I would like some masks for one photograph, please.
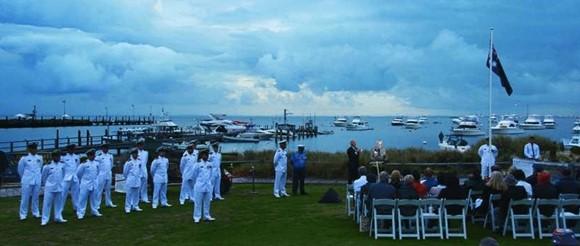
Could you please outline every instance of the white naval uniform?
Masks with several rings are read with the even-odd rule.
[[[524,147],[524,153],[525,157],[529,159],[540,160],[541,157],[540,152],[540,148],[538,144],[536,143],[527,143]]]
[[[213,189],[212,184],[213,167],[212,163],[208,161],[201,160],[196,163],[193,169],[192,176],[195,182],[194,191],[194,208],[193,217],[194,221],[199,221],[202,217],[202,207],[203,209],[203,217],[207,219],[207,218],[211,218],[210,214],[211,198],[211,194]]]
[[[61,214],[65,206],[69,191],[71,195],[71,200],[73,208],[76,212],[78,206],[79,186],[79,181],[76,172],[80,163],[80,159],[78,155],[68,153],[60,158],[64,165],[64,179],[62,205],[60,209]]]
[[[100,172],[98,164],[96,160],[88,160],[84,163],[80,164],[77,171],[77,175],[80,181],[79,196],[79,201],[77,209],[77,217],[80,219],[84,218],[85,213],[87,204],[87,200],[90,200],[91,211],[93,215],[100,215],[97,207],[98,205],[98,176]]]
[[[213,191],[213,197],[216,198],[221,198],[221,161],[222,157],[221,153],[217,152],[212,152],[210,155],[210,162],[212,163],[213,167],[212,181]]]
[[[275,172],[274,189],[273,188],[274,195],[281,195],[286,194],[286,189],[285,189],[287,173],[287,151],[280,148],[276,152],[273,159],[274,168]]]
[[[169,165],[169,160],[165,157],[158,156],[151,164],[151,174],[153,178],[154,186],[152,206],[154,208],[158,207],[159,202],[163,206],[168,206],[166,193],[167,193],[168,174],[167,173]]]
[[[62,195],[64,183],[64,163],[59,161],[59,162],[52,161],[50,164],[46,165],[42,168],[42,182],[44,185],[44,192],[42,214],[41,225],[45,225],[49,222],[51,210],[54,209],[54,219],[58,222],[63,221],[61,208],[63,201],[63,196]]]
[[[18,164],[18,172],[21,179],[21,199],[20,204],[19,215],[21,220],[26,219],[28,213],[28,209],[30,205],[32,209],[32,213],[34,217],[40,217],[39,204],[39,195],[41,183],[41,170],[43,162],[42,156],[37,154],[33,156],[30,152],[29,154],[21,157]]]
[[[112,176],[113,160],[114,160],[113,155],[107,152],[107,153],[100,152],[100,153],[95,159],[99,166],[98,185],[97,189],[98,197],[98,204],[97,209],[100,209],[102,201],[103,192],[105,195],[105,205],[112,208],[113,204],[111,197],[112,180]]]
[[[139,190],[141,183],[141,167],[142,163],[139,158],[135,159],[131,157],[124,165],[123,171],[123,175],[125,178],[125,187],[126,193],[125,206],[125,210],[128,214],[132,210],[139,209]]]
[[[183,205],[187,199],[193,201],[194,195],[193,197],[194,186],[193,173],[193,169],[197,160],[198,151],[194,150],[190,155],[186,150],[181,158],[180,165],[180,170],[182,177],[182,182],[180,194],[180,204]]]
[[[139,150],[138,152],[138,156],[141,161],[142,161],[141,170],[141,180],[139,194],[140,192],[140,200],[147,203],[149,202],[149,200],[147,192],[148,172],[147,168],[148,156],[148,151],[144,150]]]
[[[478,153],[481,159],[481,173],[482,179],[485,179],[486,177],[490,177],[491,173],[491,167],[495,164],[495,160],[498,155],[498,151],[496,147],[493,145],[491,145],[491,149],[488,144],[484,144],[478,149]]]

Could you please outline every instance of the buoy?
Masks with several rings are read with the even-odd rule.
[[[422,142],[423,144],[427,144],[427,141],[423,140]]]

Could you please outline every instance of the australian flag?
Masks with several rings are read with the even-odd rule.
[[[501,81],[501,85],[505,88],[507,95],[511,95],[513,91],[506,74],[502,66],[496,51],[494,47],[492,47],[492,71],[499,77]],[[490,66],[490,58],[488,57],[486,64],[486,65],[489,69]]]

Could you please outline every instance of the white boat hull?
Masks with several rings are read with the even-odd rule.
[[[525,130],[541,130],[546,129],[546,126],[542,125],[533,125],[525,124],[521,124],[520,127]]]
[[[485,135],[485,133],[480,130],[467,130],[457,129],[453,129],[452,131],[454,135],[465,136],[478,136]]]
[[[346,128],[347,131],[365,131],[374,130],[374,128],[368,127],[360,127],[354,126],[356,127],[348,126]]]
[[[512,135],[523,134],[524,132],[524,130],[523,129],[515,128],[492,128],[492,132],[493,134],[504,135]]]
[[[335,127],[345,127],[349,124],[346,122],[335,122],[333,123]]]
[[[421,128],[421,125],[419,124],[406,124],[405,123],[404,128],[409,129],[417,129]]]
[[[460,146],[450,145],[445,142],[438,144],[440,149],[446,151],[456,151],[462,153],[469,151],[471,147],[469,145],[465,146]]]

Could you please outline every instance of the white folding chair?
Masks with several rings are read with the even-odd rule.
[[[443,201],[443,212],[445,224],[444,226],[445,228],[446,239],[449,239],[451,237],[462,237],[467,240],[467,235],[466,220],[468,200],[447,200],[447,199]],[[459,220],[461,223],[461,227],[456,229],[460,232],[450,232],[450,220]],[[451,213],[451,209],[455,210],[461,208],[461,213]]]
[[[419,221],[420,213],[420,205],[419,200],[408,200],[404,199],[397,201],[397,216],[399,232],[399,239],[403,239],[405,237],[415,237],[416,239],[420,239],[420,231],[419,227],[420,225]],[[413,223],[414,225],[414,233],[406,233],[403,227],[403,221],[408,221],[410,229],[413,230]]]
[[[362,196],[362,200],[358,201],[359,204],[360,202],[360,213],[358,217],[359,223],[359,231],[362,232],[366,229],[362,227],[364,223],[362,223],[363,217],[365,217],[369,215],[367,205],[366,207],[366,202],[368,197],[367,194],[363,194]]]
[[[537,225],[538,234],[540,239],[543,239],[544,236],[551,237],[554,229],[559,228],[559,217],[558,219],[560,200],[556,199],[536,199],[535,205],[534,207]],[[542,224],[542,221],[551,221],[556,223],[551,223],[551,227],[549,227],[547,232],[544,232]],[[541,214],[541,210],[548,211],[552,214],[547,215]]]
[[[494,202],[500,201],[501,199],[501,194],[491,194],[489,198],[488,210],[484,219],[484,227],[488,226],[487,225],[488,218],[491,218],[491,227],[492,231],[494,231],[499,228],[499,226],[496,220],[495,211],[495,207]]]
[[[575,236],[578,237],[580,236],[580,233],[576,233],[577,230],[575,230],[572,228],[567,228],[569,227],[568,222],[570,220],[580,220],[580,199],[566,199],[568,200],[561,199],[560,203],[561,219],[562,217],[563,225],[564,229],[571,229],[575,232]]]
[[[373,199],[371,208],[372,212],[372,216],[371,223],[369,230],[369,236],[373,236],[372,235],[374,231],[374,238],[377,239],[380,237],[392,237],[392,239],[396,239],[396,222],[395,224],[396,216],[395,212],[397,204],[396,200],[390,199]],[[383,233],[386,232],[379,229],[379,223],[384,226],[389,219],[391,222],[391,226],[390,233]]]
[[[511,221],[511,227],[513,238],[515,239],[518,237],[530,237],[533,239],[535,238],[533,220],[533,214],[534,200],[530,199],[524,199],[520,200],[510,200],[508,207],[508,211],[505,220],[504,224],[503,235],[505,236],[509,225],[507,221]],[[529,232],[518,232],[518,221],[523,221],[527,222],[529,228]],[[527,212],[518,212],[516,213],[515,209],[523,209],[525,208]]]
[[[427,237],[438,237],[443,239],[442,206],[444,202],[440,199],[436,199],[430,198],[428,199],[420,200],[421,206],[421,214],[420,212],[421,220],[421,229],[423,240]],[[429,231],[429,222],[437,219],[437,227],[433,230]]]
[[[484,218],[482,217],[477,218],[475,214],[476,208],[476,199],[481,198],[483,193],[481,190],[478,191],[470,189],[468,193],[468,211],[470,215],[472,224],[474,224],[477,222],[484,222]]]
[[[359,222],[361,211],[360,194],[361,196],[360,192],[355,192],[354,197],[355,210],[353,216],[354,214],[354,218],[353,218],[358,225],[359,223]]]
[[[347,216],[355,215],[354,214],[354,209],[353,205],[355,197],[354,196],[354,191],[352,185],[353,184],[346,184],[346,212]]]

